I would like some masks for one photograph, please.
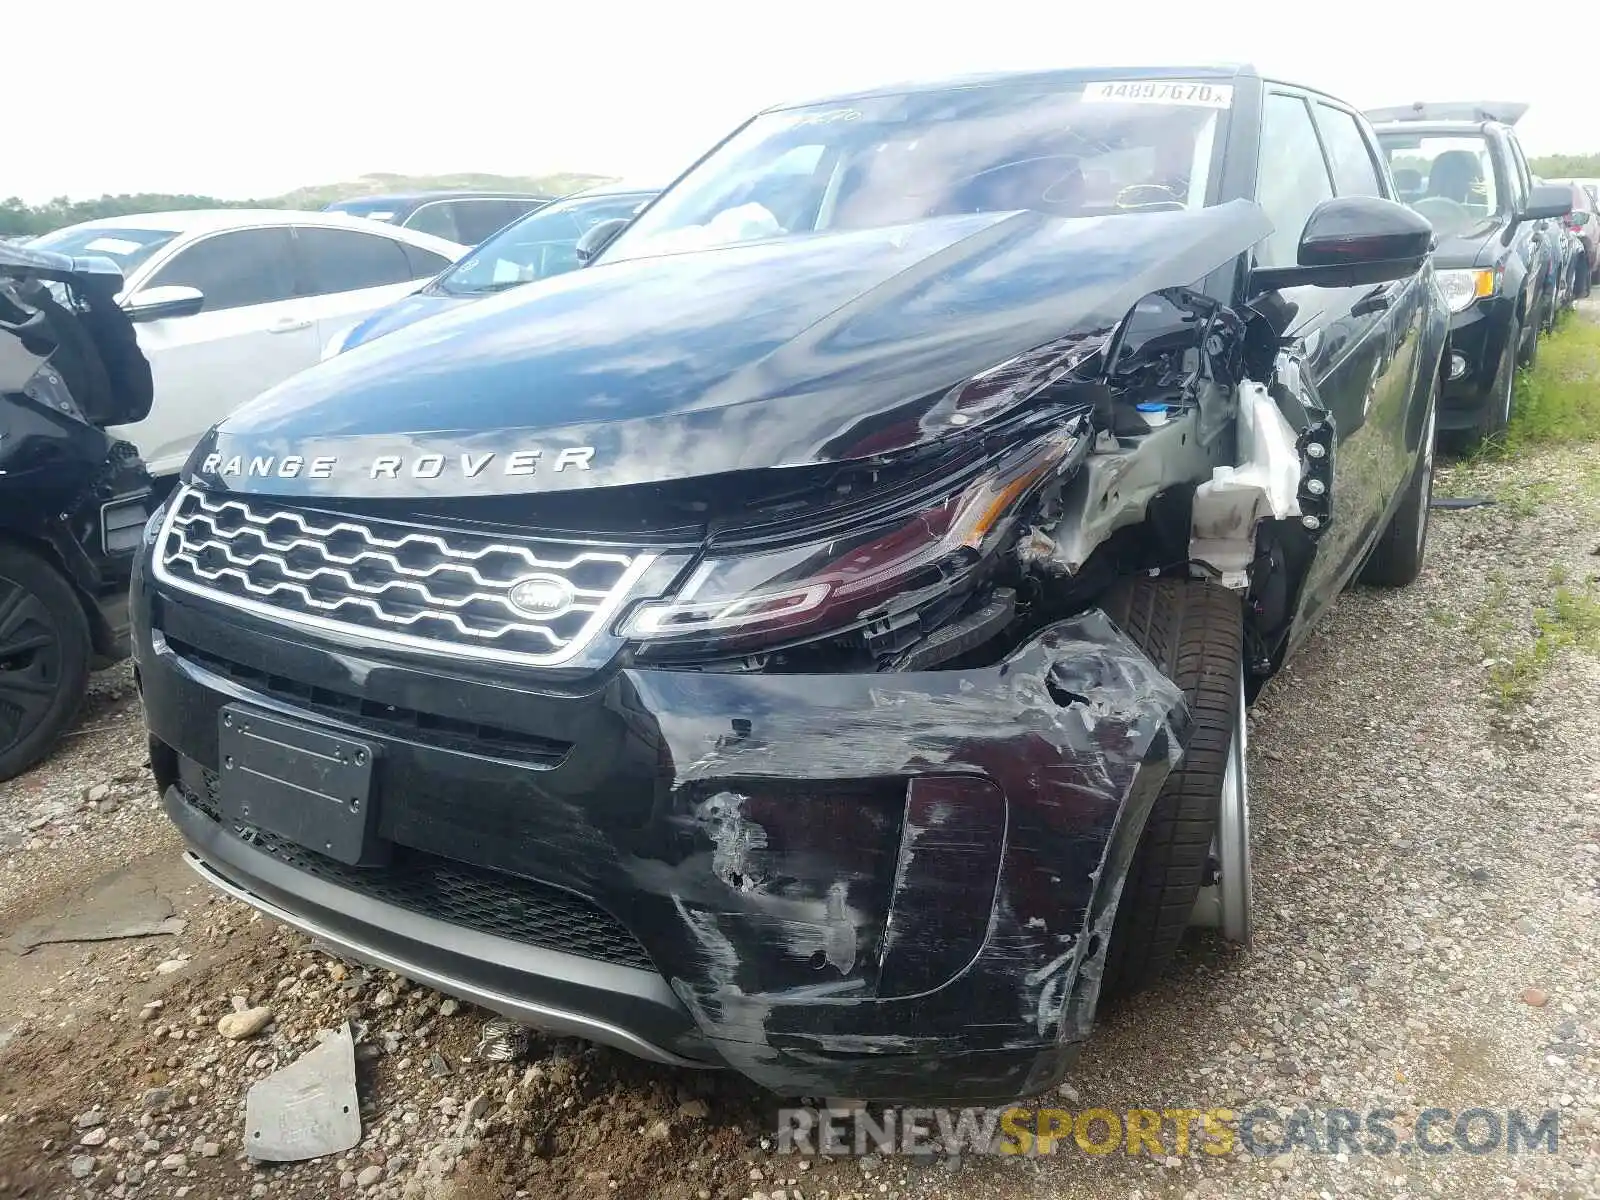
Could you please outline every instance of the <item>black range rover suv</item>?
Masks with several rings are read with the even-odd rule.
[[[138,665],[156,778],[197,871],[221,889],[359,956],[526,1022],[677,1064],[726,1065],[789,1095],[1009,1099],[1059,1080],[1106,994],[1130,992],[1159,974],[1190,923],[1251,937],[1244,706],[1352,578],[1402,586],[1422,565],[1446,310],[1431,273],[1429,223],[1396,201],[1367,123],[1341,102],[1240,68],[1053,72],[876,91],[765,111],[721,142],[579,270],[358,346],[267,393],[207,435],[147,538],[134,588]]]
[[[1560,237],[1559,219],[1571,212],[1572,198],[1566,187],[1535,184],[1513,128],[1528,105],[1479,103],[1415,105],[1368,111],[1401,199],[1430,220],[1439,237],[1435,258],[1439,281],[1452,313],[1450,351],[1439,415],[1440,430],[1463,448],[1504,431],[1512,413],[1515,370],[1534,361],[1542,326],[1554,316]]]

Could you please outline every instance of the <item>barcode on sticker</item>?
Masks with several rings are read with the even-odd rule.
[[[1223,109],[1231,106],[1233,91],[1232,85],[1208,83],[1133,80],[1129,81],[1106,81],[1087,84],[1083,99],[1092,102],[1134,103],[1205,107]]]

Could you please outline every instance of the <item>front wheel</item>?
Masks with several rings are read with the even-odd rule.
[[[86,688],[92,640],[85,615],[73,588],[51,563],[24,548],[0,544],[0,782],[15,777],[41,759],[76,713]]]
[[[1219,822],[1228,789],[1243,795],[1243,623],[1238,595],[1205,581],[1141,576],[1121,582],[1102,603],[1107,614],[1184,693],[1191,715],[1190,737],[1182,761],[1166,778],[1146,823],[1120,894],[1102,984],[1103,996],[1129,995],[1151,984],[1165,971],[1194,915],[1202,888],[1216,883],[1211,874],[1220,830],[1230,839],[1228,855],[1236,893],[1248,898],[1247,819],[1244,828],[1246,855],[1241,868],[1237,855],[1238,821]],[[1244,936],[1248,936],[1248,911],[1243,916]]]

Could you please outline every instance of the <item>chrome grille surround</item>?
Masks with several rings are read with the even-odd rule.
[[[210,493],[185,484],[174,496],[157,541],[154,572],[160,583],[275,620],[434,653],[532,665],[559,665],[575,659],[617,612],[656,557],[648,553],[434,527],[425,529],[387,520],[350,518],[271,505],[255,497]],[[511,588],[530,577],[558,579],[570,589],[572,601],[561,613],[533,618],[512,606]]]

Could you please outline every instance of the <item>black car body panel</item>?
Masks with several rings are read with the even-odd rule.
[[[1343,213],[1391,209],[1419,250],[1390,282],[1249,288],[1272,218],[1255,200],[1260,113],[1273,97],[1338,113],[1370,141],[1356,114],[1331,99],[1238,70],[1133,71],[1135,78],[1221,81],[1231,88],[1203,206],[1064,219],[1031,210],[932,216],[905,224],[609,260],[402,330],[320,365],[230,417],[200,445],[140,558],[133,587],[139,671],[163,800],[208,878],[273,915],[499,1011],[668,1061],[730,1066],[782,1094],[1006,1100],[1056,1082],[1092,1023],[1123,881],[1158,789],[1186,752],[1192,721],[1182,693],[1096,602],[1116,575],[1201,561],[1249,594],[1249,685],[1269,677],[1361,566],[1417,472],[1448,329],[1419,218],[1369,195]],[[338,805],[341,835],[365,821],[359,845],[298,846],[229,774],[241,727],[334,738],[371,770]],[[1026,95],[1082,86],[1090,72],[1025,77]],[[782,626],[782,634],[695,632],[705,606],[739,630]],[[1247,409],[1265,453],[1245,461],[1234,425]],[[1190,510],[1220,517],[1214,543],[1191,537]],[[538,633],[504,616],[549,603]],[[866,585],[911,563],[887,598]]]
[[[126,656],[128,626],[126,593],[139,532],[151,509],[150,480],[131,445],[113,440],[102,427],[140,419],[148,413],[152,396],[149,366],[136,346],[133,329],[112,298],[122,285],[119,271],[106,260],[65,257],[16,245],[0,245],[0,536],[39,551],[60,567],[83,601],[98,655],[105,661]]]

